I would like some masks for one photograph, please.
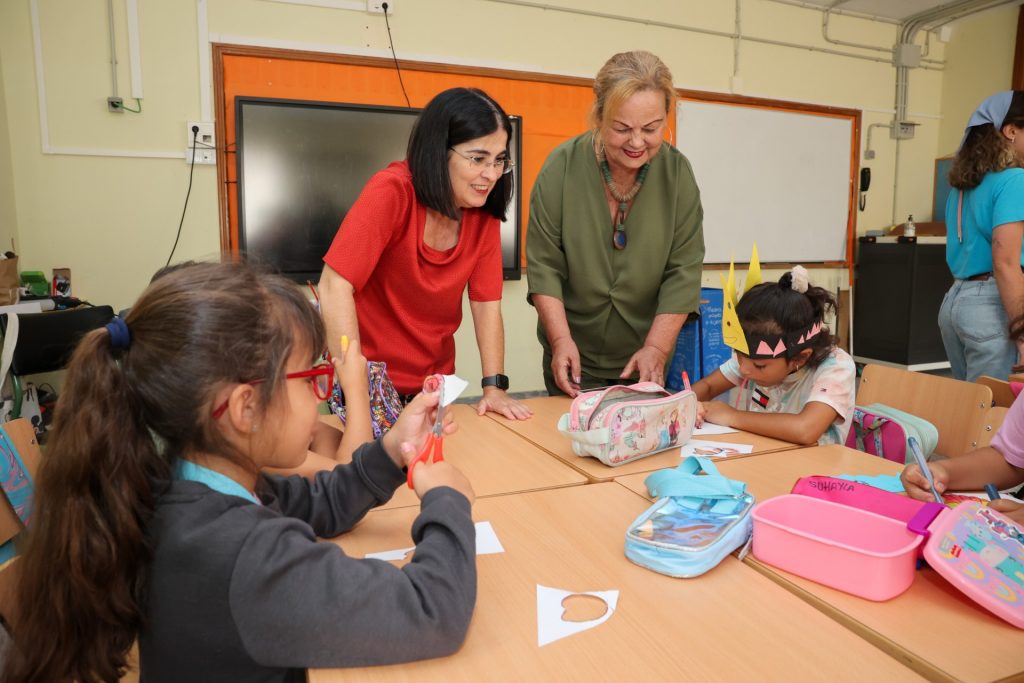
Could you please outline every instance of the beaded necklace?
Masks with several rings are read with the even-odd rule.
[[[627,239],[625,229],[626,214],[630,203],[640,190],[648,172],[650,163],[645,163],[639,170],[634,184],[630,190],[623,195],[619,192],[613,181],[610,168],[605,157],[603,144],[596,151],[598,161],[605,184],[613,198],[618,202],[618,209],[614,223],[614,229],[612,242],[614,249],[623,250],[627,245]]]

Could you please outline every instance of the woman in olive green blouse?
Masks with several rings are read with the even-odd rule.
[[[664,373],[674,349],[676,337],[688,314],[698,309],[704,247],[699,192],[688,160],[663,138],[676,101],[671,74],[662,61],[651,53],[641,51],[616,54],[602,67],[594,82],[593,129],[563,143],[549,155],[532,188],[526,249],[529,298],[539,315],[538,336],[544,350],[544,381],[549,393],[574,396],[581,390],[614,384],[628,378],[664,383]]]

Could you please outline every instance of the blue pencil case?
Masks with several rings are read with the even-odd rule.
[[[690,578],[706,573],[733,551],[748,542],[752,527],[751,511],[755,502],[753,496],[745,492],[745,483],[725,478],[708,458],[687,457],[677,468],[655,472],[645,480],[649,493],[660,498],[628,527],[625,540],[625,556],[636,564],[673,577]]]

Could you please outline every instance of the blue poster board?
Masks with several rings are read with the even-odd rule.
[[[732,350],[723,343],[721,331],[721,323],[723,312],[723,293],[722,289],[701,288],[700,318],[690,318],[682,329],[677,339],[675,352],[669,366],[666,388],[673,391],[680,391],[683,387],[681,372],[686,371],[691,383],[711,374],[730,358]]]

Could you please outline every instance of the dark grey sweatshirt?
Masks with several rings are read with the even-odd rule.
[[[191,481],[173,481],[159,499],[150,529],[155,547],[146,598],[147,626],[139,636],[141,678],[145,683],[193,681],[304,681],[304,668],[379,665],[443,656],[458,650],[465,637],[476,600],[475,533],[467,498],[448,487],[434,489],[424,496],[411,533],[417,549],[411,562],[399,569],[385,561],[349,558],[336,544],[316,541],[346,532],[372,508],[387,502],[405,478],[377,441],[357,449],[353,462],[319,474],[313,482],[300,477],[262,477],[258,491],[262,506]]]

